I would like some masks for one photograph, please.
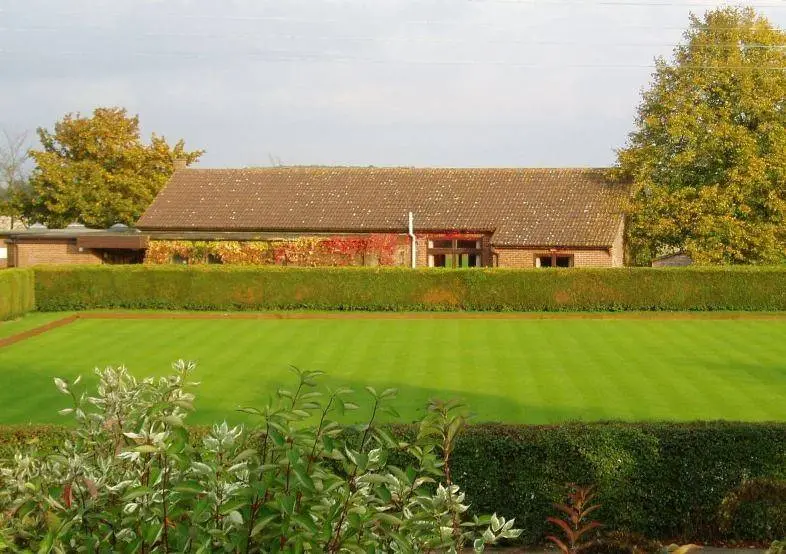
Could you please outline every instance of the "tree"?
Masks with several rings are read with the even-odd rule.
[[[163,137],[153,134],[148,145],[141,141],[138,116],[129,117],[123,108],[96,108],[91,117],[82,117],[78,114],[69,114],[55,124],[54,133],[40,127],[37,131],[43,150],[30,150],[30,154],[36,165],[30,180],[30,192],[17,200],[17,204],[29,221],[40,221],[52,227],[63,227],[76,220],[90,227],[104,228],[116,223],[134,224],[164,185],[173,172],[176,159],[191,165],[204,151],[186,151],[183,139],[171,147]]]
[[[27,181],[24,169],[28,159],[27,146],[27,134],[12,135],[5,129],[2,134],[4,144],[0,145],[0,215],[10,216],[12,229],[19,214],[12,201],[18,194],[23,194],[27,186]]]
[[[786,260],[786,35],[749,8],[725,8],[707,12],[701,20],[693,15],[683,43],[675,49],[673,63],[658,59],[652,87],[644,93],[633,132],[626,147],[618,153],[617,175],[634,181],[627,242],[634,262],[646,263],[657,254],[682,250],[702,264],[778,263]]]

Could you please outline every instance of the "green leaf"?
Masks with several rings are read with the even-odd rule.
[[[233,460],[233,464],[237,464],[237,463],[251,459],[257,455],[257,451],[254,449],[246,449],[236,456]]]
[[[49,553],[53,547],[56,537],[56,530],[51,530],[45,535],[44,539],[39,546],[38,554],[49,554]]]
[[[283,496],[280,500],[281,506],[285,513],[290,515],[294,512],[294,508],[296,499],[294,495]]]
[[[162,525],[158,524],[148,524],[143,527],[143,537],[145,541],[149,544],[153,544],[157,540],[163,529]]]
[[[386,486],[381,486],[377,488],[377,492],[382,501],[387,504],[391,502],[392,498],[391,492],[389,490]]]
[[[401,526],[404,522],[399,518],[388,513],[384,512],[379,512],[374,516],[376,520],[387,523],[393,525]]]
[[[368,454],[360,452],[355,453],[355,462],[360,472],[364,472],[368,465]]]
[[[300,465],[293,465],[292,469],[297,479],[304,488],[310,492],[315,492],[315,487],[312,478],[306,473],[305,468]]]
[[[239,498],[234,499],[230,500],[221,505],[220,513],[227,514],[233,511],[238,510],[248,505],[249,503],[247,499]]]
[[[235,510],[231,510],[228,515],[228,520],[235,526],[239,527],[243,525],[243,518],[240,512]]]
[[[261,519],[256,523],[252,529],[251,536],[255,536],[260,533],[263,529],[278,518],[278,514],[272,514]]]
[[[280,447],[285,444],[285,439],[283,435],[276,430],[271,428],[269,431],[269,436],[273,441],[275,445]]]
[[[183,427],[184,424],[182,418],[173,415],[169,415],[164,418],[165,423],[166,423],[174,427]]]
[[[313,533],[317,533],[318,529],[315,523],[312,518],[308,515],[302,514],[297,514],[292,517],[293,522],[294,521],[309,531]]]
[[[153,492],[149,487],[145,486],[139,486],[128,490],[123,496],[122,499],[125,501],[129,501],[149,494]]]
[[[181,482],[173,487],[173,490],[177,492],[193,494],[199,494],[204,492],[202,485],[198,481],[190,480]]]

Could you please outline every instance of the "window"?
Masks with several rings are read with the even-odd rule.
[[[0,247],[0,260],[7,259],[8,255],[7,247]]]
[[[574,256],[571,254],[565,254],[549,253],[547,254],[539,254],[535,255],[534,263],[535,267],[542,268],[555,267],[566,268],[573,267],[574,263]]]
[[[449,239],[441,238],[428,241],[428,258],[430,267],[461,268],[481,267],[483,263],[482,241],[478,239]]]

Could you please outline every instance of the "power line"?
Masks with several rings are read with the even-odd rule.
[[[296,23],[320,25],[338,23],[345,23],[357,20],[366,20],[360,17],[344,18],[323,18],[319,19],[272,15],[191,14],[182,12],[169,12],[156,14],[158,18],[165,17],[169,20],[182,19],[187,20],[238,21],[250,22],[263,21],[281,23]],[[638,0],[599,0],[595,4],[580,0],[464,0],[468,3],[489,4],[496,3],[530,5],[579,5],[587,7],[599,5],[604,6],[666,6],[699,7],[715,7],[718,3],[706,4],[681,4],[673,2],[645,2]],[[126,18],[127,14],[118,12],[112,13],[97,11],[88,12],[82,11],[71,11],[55,13],[50,12],[46,15],[60,19],[71,17],[82,18],[98,14],[118,18]],[[688,25],[662,25],[615,23],[617,28],[670,30],[688,31]],[[408,19],[396,21],[398,24],[411,25],[430,25],[453,24],[451,20],[427,19]],[[26,28],[38,30],[49,30],[53,31],[65,28],[85,29],[91,26],[80,23],[72,26],[47,27],[41,26]],[[771,7],[786,8],[786,1],[776,4],[745,5],[752,8]],[[473,28],[508,30],[513,29],[483,25],[473,25]],[[713,29],[722,30],[735,30],[741,28],[737,26],[724,27],[714,26]],[[540,28],[543,24],[517,26],[516,30],[524,28]],[[770,25],[769,29],[786,32],[785,28]],[[747,28],[752,31],[764,30],[756,26]],[[332,0],[332,3],[339,3],[339,0]],[[386,16],[381,16],[373,19],[381,19]],[[5,12],[0,8],[0,14]],[[456,0],[444,0],[452,2]]]
[[[411,36],[407,37],[319,35],[300,35],[285,33],[248,33],[240,34],[236,33],[162,32],[142,32],[136,36],[155,38],[166,38],[170,37],[196,39],[218,39],[251,38],[280,39],[296,41],[304,41],[309,40],[320,41],[359,42],[401,43],[447,44],[451,45],[462,44],[514,44],[540,46],[631,47],[652,47],[665,46],[674,47],[683,45],[685,41],[673,42],[615,42],[597,43],[582,41],[548,40],[508,38],[494,39],[458,39]],[[745,49],[786,49],[786,44],[780,45],[773,45],[742,41],[735,42],[710,42],[709,45]],[[34,32],[40,29],[0,27],[0,32]],[[57,28],[44,28],[49,31]],[[106,30],[108,34],[114,31]]]
[[[150,52],[134,51],[126,54],[138,57],[205,59],[218,56],[223,58],[240,56],[251,59],[258,59],[264,62],[277,63],[305,62],[314,63],[354,63],[435,66],[501,66],[513,68],[544,69],[568,68],[583,69],[651,69],[659,66],[656,64],[586,63],[524,63],[501,60],[421,60],[387,59],[347,56],[327,56],[321,53],[310,54],[301,52],[281,51],[255,52],[220,54],[211,56],[201,53],[177,52]],[[683,64],[680,66],[698,70],[721,71],[729,70],[762,71],[786,71],[786,66],[720,65],[689,65]],[[96,52],[80,51],[62,51],[54,53],[50,52],[40,53],[41,56],[70,57],[94,57]],[[10,56],[31,55],[30,51],[18,51],[0,50],[0,56]]]

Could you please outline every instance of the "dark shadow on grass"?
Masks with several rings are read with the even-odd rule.
[[[356,403],[361,409],[348,412],[336,419],[345,424],[356,424],[366,422],[370,416],[374,399],[365,387],[370,384],[379,393],[388,388],[395,388],[398,392],[395,398],[387,403],[399,413],[399,418],[385,413],[381,415],[379,421],[386,423],[413,423],[421,420],[425,414],[430,399],[460,400],[467,408],[472,416],[471,423],[497,422],[508,423],[545,424],[572,421],[596,421],[609,419],[607,412],[600,407],[589,406],[576,408],[560,406],[529,406],[512,398],[476,391],[471,392],[425,387],[388,382],[367,383],[332,377],[326,374],[319,379],[319,385],[315,390],[325,393],[330,388],[348,387],[355,392],[346,400]],[[292,391],[296,388],[296,379],[275,386],[265,381],[261,383],[249,383],[245,391],[238,391],[237,407],[249,406],[262,409],[277,389],[282,388]],[[210,407],[197,389],[197,418],[199,423],[217,422],[226,419],[231,422],[251,422],[254,418],[236,411],[230,412]]]
[[[379,393],[387,388],[396,388],[399,394],[388,403],[399,412],[399,418],[383,413],[379,421],[386,423],[412,423],[422,420],[430,399],[460,400],[473,416],[471,422],[476,423],[490,422],[544,424],[571,421],[595,421],[608,419],[608,413],[598,407],[530,406],[513,398],[476,391],[470,392],[385,382],[368,383],[326,376],[319,378],[317,390],[325,394],[328,388],[348,387],[354,391],[350,399],[361,408],[336,418],[342,423],[353,424],[365,422],[370,416],[373,400],[365,388],[370,383]],[[70,406],[70,399],[59,393],[53,383],[54,376],[68,376],[31,371],[12,370],[0,370],[0,404],[0,421],[7,423],[41,423],[70,424],[69,418],[58,415],[59,410]],[[250,380],[230,398],[220,398],[210,391],[210,384],[205,382],[194,389],[196,411],[187,418],[191,424],[204,425],[226,421],[233,423],[254,423],[254,418],[238,411],[240,407],[263,408],[281,387],[293,391],[298,383],[293,375],[292,379],[275,384],[266,379]],[[83,371],[83,385],[90,394],[95,392],[97,377],[90,371]],[[144,375],[131,369],[132,374],[140,378]]]

